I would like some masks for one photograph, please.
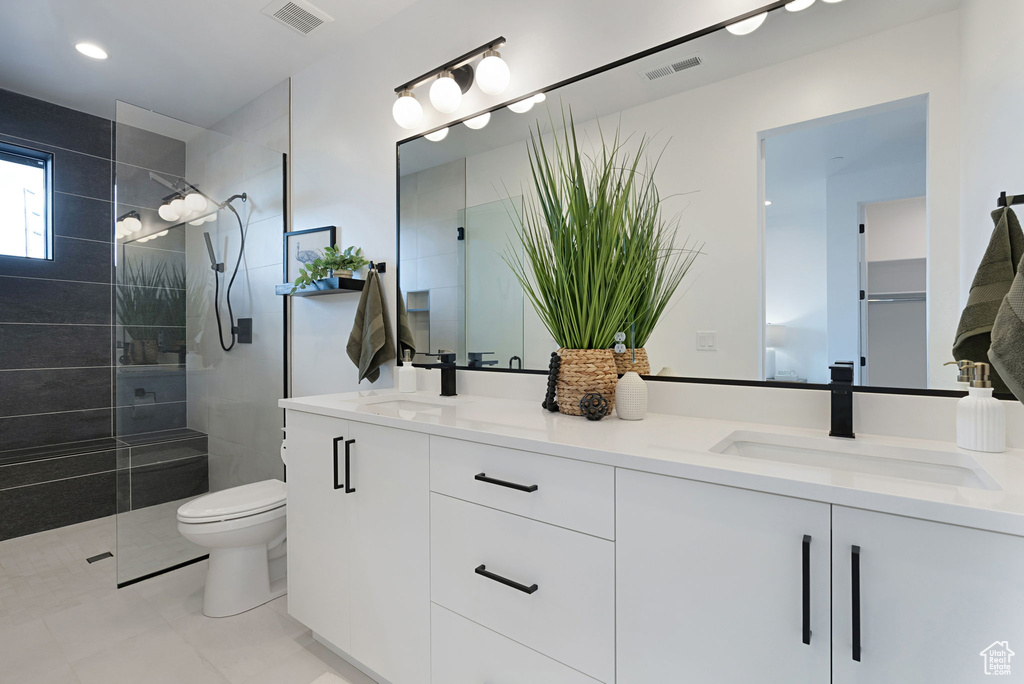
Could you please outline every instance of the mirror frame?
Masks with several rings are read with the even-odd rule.
[[[395,146],[396,218],[396,256],[395,263],[396,283],[400,283],[401,246],[401,218],[400,186],[401,178],[401,145],[416,140],[436,131],[458,124],[481,115],[502,109],[513,103],[530,98],[538,94],[547,93],[697,39],[723,29],[732,24],[765,12],[771,12],[783,9],[789,0],[776,0],[751,11],[654,46],[490,107],[470,114],[397,141]],[[828,384],[679,376],[668,377],[650,375],[642,377],[647,381],[807,390],[829,391],[832,387]],[[967,392],[960,390],[908,388],[854,385],[851,391],[860,393],[926,396],[956,398],[967,396]],[[458,371],[547,375],[549,371],[537,369],[513,369],[482,367],[457,366]],[[997,393],[994,398],[1010,401],[1017,401],[1017,397],[1007,393]],[[396,304],[400,299],[400,288],[396,287]],[[399,358],[397,365],[404,365]],[[412,363],[415,367],[425,364]]]

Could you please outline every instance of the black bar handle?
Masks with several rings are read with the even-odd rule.
[[[539,588],[537,584],[533,584],[529,586],[522,584],[493,573],[486,570],[486,566],[482,564],[475,569],[475,573],[510,587],[527,594],[534,594]]]
[[[535,484],[531,485],[524,485],[487,477],[485,473],[480,473],[475,476],[475,480],[484,482],[525,492],[533,492],[537,491],[539,487]]]
[[[802,642],[808,646],[811,642],[811,636],[812,634],[810,626],[811,621],[810,588],[810,549],[812,537],[804,534],[802,544]]]
[[[356,491],[355,487],[351,487],[350,463],[351,457],[351,445],[357,440],[353,439],[349,439],[344,442],[345,448],[345,493],[348,494]]]
[[[333,482],[333,486],[335,490],[341,489],[346,485],[338,483],[339,477],[339,443],[345,440],[343,436],[333,438],[333,471],[334,475]],[[348,476],[346,471],[346,482]]]
[[[851,551],[852,613],[852,657],[854,661],[861,662],[861,623],[860,600],[860,554],[861,550],[859,546],[853,544]]]

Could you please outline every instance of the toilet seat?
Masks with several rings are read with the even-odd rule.
[[[177,516],[178,521],[184,523],[209,523],[233,520],[249,517],[284,507],[286,503],[286,484],[275,479],[239,486],[205,495],[184,504],[178,509]]]

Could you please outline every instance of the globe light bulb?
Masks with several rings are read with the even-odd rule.
[[[205,217],[204,221],[208,223],[216,221],[218,216],[216,212],[214,212]]]
[[[441,141],[447,137],[449,130],[447,127],[433,132],[425,135],[425,138],[430,141],[435,142]]]
[[[481,91],[489,95],[498,95],[506,90],[510,82],[510,69],[497,51],[490,50],[485,52],[483,58],[476,68],[476,82]]]
[[[536,103],[540,103],[546,100],[546,93],[538,93],[531,98],[532,102]]]
[[[128,233],[136,233],[141,230],[142,226],[140,219],[134,216],[127,216],[120,222]]]
[[[725,27],[732,34],[740,36],[749,34],[758,29],[764,22],[768,15],[767,11]]]
[[[808,8],[814,4],[815,0],[792,0],[785,5],[785,10],[792,12],[798,12]]]
[[[429,92],[429,97],[433,106],[441,113],[451,113],[456,111],[462,103],[462,93],[461,89],[449,71],[443,71],[431,85]]]
[[[184,199],[186,205],[191,211],[200,212],[205,211],[207,207],[207,200],[201,193],[193,191],[187,194]]]
[[[179,216],[178,212],[174,209],[170,203],[165,203],[159,207],[158,212],[161,219],[171,222],[178,220]]]
[[[535,102],[533,98],[529,98],[515,102],[508,105],[508,109],[516,113],[524,113],[529,111],[533,107]]]
[[[416,127],[422,115],[422,108],[420,104],[413,94],[408,90],[404,90],[395,102],[392,111],[393,117],[397,124],[403,128],[407,129],[411,129]]]
[[[463,122],[468,128],[475,130],[481,129],[487,125],[491,117],[491,112],[485,112],[485,113],[476,117],[467,120]]]
[[[196,226],[205,223],[205,217],[203,217],[196,220],[191,221],[187,222],[191,225]]]
[[[178,197],[170,202],[171,209],[176,213],[178,218],[181,219],[188,215],[190,212],[185,203],[185,199]]]

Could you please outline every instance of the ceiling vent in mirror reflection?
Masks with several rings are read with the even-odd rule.
[[[653,81],[700,65],[704,62],[699,55],[693,55],[673,62],[649,69],[645,69],[638,72],[641,77],[648,81]]]
[[[335,21],[330,15],[305,0],[275,0],[261,10],[264,15],[269,16],[292,29],[306,35],[326,23]]]

